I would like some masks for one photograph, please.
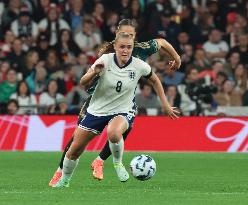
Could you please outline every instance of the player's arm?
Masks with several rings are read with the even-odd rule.
[[[149,80],[154,89],[156,93],[160,99],[162,106],[162,111],[166,114],[171,118],[174,119],[178,118],[178,115],[181,113],[176,109],[178,108],[170,106],[169,102],[168,102],[164,92],[163,86],[162,86],[161,82],[157,76],[154,72],[152,72],[150,78],[149,76]]]
[[[84,86],[91,82],[93,79],[95,77],[100,74],[100,72],[104,69],[104,65],[103,63],[100,63],[93,65],[87,72],[80,80],[80,85]]]
[[[164,39],[160,38],[158,39],[156,39],[158,45],[158,49],[161,49],[162,48],[166,53],[169,57],[171,61],[169,62],[170,64],[170,68],[174,70],[179,69],[181,65],[181,61],[180,57],[176,51],[170,43]]]

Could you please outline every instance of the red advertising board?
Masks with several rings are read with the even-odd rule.
[[[182,117],[176,120],[172,120],[166,117],[136,117],[134,127],[125,144],[125,150],[134,151],[181,151],[220,152],[248,152],[248,124],[248,117],[223,118],[209,117]],[[0,116],[0,150],[4,150],[39,151],[59,151],[63,149],[70,138],[76,126],[77,120],[77,116]],[[92,151],[100,150],[107,140],[101,136],[98,136],[88,145],[87,150]]]

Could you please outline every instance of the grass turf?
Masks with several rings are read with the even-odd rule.
[[[81,158],[73,177],[69,188],[60,189],[56,189],[48,187],[48,183],[55,169],[61,154],[59,153],[19,152],[0,152],[0,205],[64,205],[105,204],[110,205],[114,204],[143,205],[161,205],[234,205],[244,205],[248,204],[248,154],[210,153],[147,153],[155,159],[157,166],[157,172],[151,180],[143,182],[139,181],[131,177],[128,182],[122,183],[118,181],[111,163],[110,158],[105,164],[105,177],[103,181],[94,180],[91,176],[90,163],[95,157],[97,153],[85,153]],[[125,153],[125,164],[128,165],[132,158],[140,153]]]

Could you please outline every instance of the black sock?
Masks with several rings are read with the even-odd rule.
[[[73,141],[73,134],[72,137],[68,143],[67,144],[62,155],[62,157],[60,161],[59,167],[62,169],[63,169],[63,163],[66,153],[69,149]]]
[[[104,147],[101,151],[99,155],[101,159],[105,161],[107,158],[108,160],[108,157],[112,154],[109,147],[109,144],[108,139]],[[123,140],[125,141],[128,135],[131,130],[131,128],[127,130],[123,135]]]

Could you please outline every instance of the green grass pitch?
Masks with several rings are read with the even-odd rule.
[[[118,181],[111,163],[111,158],[105,164],[105,177],[103,181],[94,180],[91,175],[90,164],[95,157],[97,153],[85,153],[81,158],[73,177],[69,188],[60,189],[56,189],[48,187],[48,183],[57,165],[61,153],[19,152],[0,152],[0,205],[85,205],[90,204],[94,205],[98,204],[115,205],[176,205],[248,205],[248,154],[208,153],[145,153],[152,156],[155,160],[157,164],[157,171],[155,175],[151,180],[143,182],[137,180],[131,177],[125,184]],[[140,153],[129,152],[124,154],[124,161],[127,167],[132,158]]]

